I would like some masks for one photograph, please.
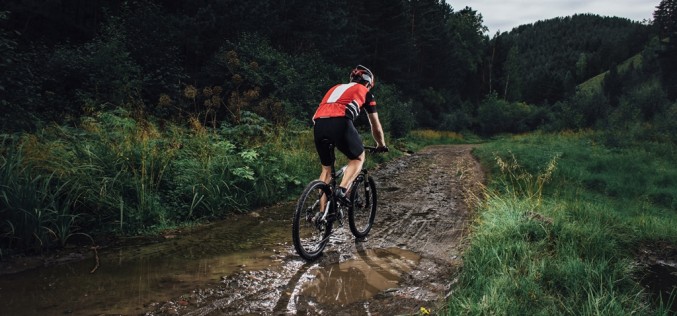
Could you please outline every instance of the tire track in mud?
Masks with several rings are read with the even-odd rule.
[[[417,153],[390,161],[371,171],[376,181],[378,192],[378,210],[375,223],[366,241],[356,243],[347,226],[337,228],[323,256],[315,262],[306,263],[298,259],[290,240],[275,259],[280,262],[278,266],[259,271],[242,271],[224,278],[218,287],[196,291],[190,305],[182,306],[180,298],[159,305],[150,315],[182,314],[187,315],[277,315],[300,314],[353,315],[389,315],[418,313],[421,306],[434,310],[440,309],[453,288],[454,278],[461,264],[461,256],[465,246],[465,239],[472,216],[469,205],[481,190],[484,177],[479,164],[471,155],[472,145],[445,145],[428,147]],[[367,276],[382,282],[395,279],[395,287],[380,290],[362,280]],[[360,290],[360,286],[378,293],[364,300],[353,295]],[[338,303],[328,302],[333,296],[344,298]],[[336,279],[335,274],[345,274],[344,278]]]

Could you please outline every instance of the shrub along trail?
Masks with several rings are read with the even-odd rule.
[[[347,222],[337,230],[323,257],[316,262],[305,263],[295,254],[290,240],[275,249],[277,264],[265,269],[251,270],[244,269],[223,278],[221,283],[178,296],[167,302],[153,304],[152,315],[175,314],[193,315],[300,314],[350,315],[357,314],[385,315],[412,314],[444,308],[445,298],[452,293],[455,276],[462,263],[461,258],[472,217],[469,206],[481,191],[484,175],[479,164],[471,154],[472,145],[446,145],[428,147],[417,153],[385,163],[372,172],[377,182],[379,206],[375,223],[368,240],[356,243],[349,231]],[[265,220],[265,209],[259,212]]]

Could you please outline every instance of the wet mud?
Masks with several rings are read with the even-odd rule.
[[[419,315],[422,306],[432,313],[443,311],[446,298],[451,295],[462,260],[474,203],[481,191],[484,175],[479,164],[471,155],[472,145],[431,146],[417,153],[388,162],[371,171],[377,183],[379,206],[374,226],[367,239],[356,241],[346,226],[337,228],[321,258],[313,262],[305,262],[295,253],[291,241],[291,219],[295,203],[287,203],[232,217],[190,232],[172,232],[151,241],[144,240],[103,248],[98,251],[100,266],[91,274],[95,262],[91,250],[70,251],[56,257],[0,261],[0,315],[414,315]],[[637,256],[639,271],[636,277],[656,301],[673,301],[677,291],[677,248],[670,244],[646,245]],[[670,310],[677,313],[674,304]]]
[[[446,297],[451,293],[457,272],[462,263],[461,259],[471,218],[470,207],[480,192],[484,178],[479,164],[471,155],[471,146],[432,146],[418,153],[389,162],[372,171],[378,187],[379,206],[375,224],[367,240],[356,241],[346,225],[337,229],[321,258],[313,262],[305,262],[296,255],[289,239],[281,250],[281,264],[267,269],[244,271],[225,276],[219,286],[196,289],[188,296],[178,297],[158,305],[149,315],[317,315],[397,315],[418,314],[422,306],[431,311],[443,310]],[[287,228],[291,226],[291,207]]]
[[[379,206],[373,229],[365,240],[356,241],[347,225],[337,228],[321,258],[313,262],[305,262],[296,255],[291,242],[291,220],[295,203],[287,203],[230,218],[192,232],[166,236],[154,243],[99,250],[100,267],[92,274],[93,257],[86,253],[67,262],[0,276],[0,315],[66,314],[71,315],[384,315],[418,314],[422,306],[434,312],[444,308],[445,299],[451,292],[459,269],[471,218],[471,205],[480,192],[484,177],[479,164],[471,155],[472,145],[430,146],[417,153],[388,162],[371,171],[377,183]]]
[[[642,247],[637,256],[638,271],[636,277],[645,290],[651,297],[656,305],[661,305],[666,306],[673,315],[677,315],[677,247],[671,244],[659,242],[651,245],[646,245]]]

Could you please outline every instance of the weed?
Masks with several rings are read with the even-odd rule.
[[[534,202],[536,207],[540,206],[542,199],[543,189],[546,183],[550,181],[557,166],[557,162],[561,156],[561,153],[556,153],[549,161],[544,169],[538,175],[533,175],[522,167],[517,161],[515,155],[511,152],[509,158],[502,158],[498,153],[494,153],[494,157],[501,174],[500,180],[503,188],[507,194],[511,194],[515,198],[524,198]]]
[[[557,314],[608,315],[646,314],[665,315],[669,313],[667,305],[652,305],[636,279],[635,249],[637,245],[661,241],[676,242],[677,214],[670,211],[677,191],[665,177],[677,171],[672,163],[676,157],[668,149],[672,144],[645,144],[611,148],[600,145],[594,132],[567,133],[553,135],[537,134],[498,139],[479,147],[474,152],[491,171],[491,182],[479,209],[469,249],[464,253],[464,265],[455,294],[449,301],[448,314],[497,314],[506,315],[529,314]]]

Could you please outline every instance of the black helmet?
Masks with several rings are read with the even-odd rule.
[[[350,81],[353,82],[366,83],[369,88],[374,87],[375,83],[375,78],[372,72],[366,67],[361,65],[357,65],[350,73]]]

